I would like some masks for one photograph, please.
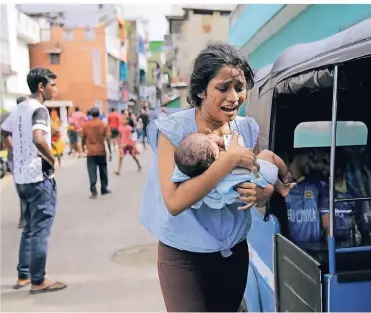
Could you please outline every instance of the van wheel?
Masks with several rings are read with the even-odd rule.
[[[238,311],[236,312],[248,312],[247,307],[247,305],[245,299],[243,298],[240,305]]]

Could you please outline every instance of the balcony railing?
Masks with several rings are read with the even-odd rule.
[[[29,44],[34,44],[40,42],[40,29],[38,24],[28,16],[20,11],[18,9],[17,11],[17,34],[21,39],[25,41]]]

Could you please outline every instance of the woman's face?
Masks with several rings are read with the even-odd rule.
[[[212,80],[208,84],[206,92],[203,96],[203,100],[201,106],[201,110],[212,120],[220,122],[228,122],[234,119],[237,115],[239,109],[245,101],[247,96],[246,81],[243,71],[240,70],[231,66],[223,66]]]

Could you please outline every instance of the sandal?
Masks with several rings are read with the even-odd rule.
[[[28,278],[29,279],[18,279],[15,285],[13,285],[13,289],[20,289],[30,284],[31,282],[32,281]]]
[[[59,291],[65,289],[67,286],[67,284],[60,282],[56,282],[42,289],[38,290],[30,290],[30,294],[37,294],[51,292]]]

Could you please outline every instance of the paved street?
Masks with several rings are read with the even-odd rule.
[[[148,149],[140,155],[144,171],[138,174],[133,160],[127,157],[124,161],[122,175],[119,177],[112,174],[117,165],[117,159],[113,160],[109,167],[110,188],[114,193],[94,200],[89,199],[89,188],[85,160],[67,156],[64,167],[56,171],[59,199],[58,211],[51,237],[47,270],[49,277],[66,281],[69,285],[66,290],[54,293],[35,295],[30,295],[28,287],[17,291],[10,288],[16,279],[16,265],[20,232],[17,228],[19,209],[19,205],[12,179],[9,175],[2,180],[1,193],[1,311],[164,311],[164,306],[157,277],[156,262],[156,244],[153,238],[140,223],[138,218],[141,198],[147,170],[151,160],[151,153]]]

